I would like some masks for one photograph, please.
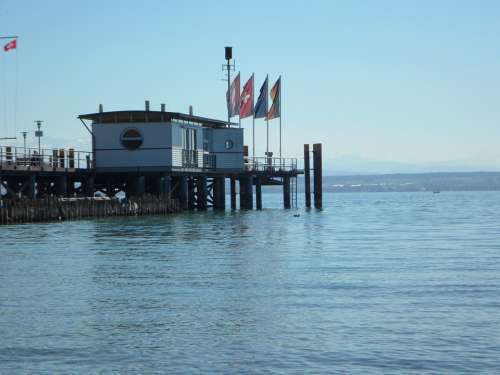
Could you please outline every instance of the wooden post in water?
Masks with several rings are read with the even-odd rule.
[[[262,210],[262,183],[261,178],[257,176],[256,178],[255,176],[255,182],[256,192],[255,190],[256,196],[256,209],[258,210]]]
[[[304,179],[305,187],[304,192],[305,190],[305,206],[307,207],[311,207],[311,198],[310,177],[310,155],[309,144],[304,144]]]
[[[231,209],[234,210],[236,209],[236,181],[235,177],[230,177],[230,191]]]
[[[314,204],[315,208],[322,209],[322,144],[318,143],[313,145],[313,150],[314,172]]]
[[[290,191],[290,177],[288,176],[284,177],[283,178],[283,198],[284,208],[287,209],[291,208]]]

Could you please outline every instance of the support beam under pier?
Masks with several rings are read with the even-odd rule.
[[[188,189],[188,209],[194,209],[195,207],[195,199],[194,190],[195,182],[193,178],[192,177],[188,177],[187,181]]]
[[[159,193],[162,194],[169,194],[171,193],[172,179],[171,175],[167,174],[163,174],[163,176],[159,177],[158,181],[159,187]]]
[[[215,210],[225,210],[225,178],[223,177],[216,177],[215,179],[214,177],[213,188],[213,199],[214,201],[213,205]]]
[[[63,197],[67,195],[67,176],[61,176],[57,177],[56,185],[56,189],[57,195]]]
[[[234,210],[236,209],[236,181],[235,177],[231,177],[230,180],[230,195],[231,205],[231,209]]]
[[[196,181],[197,185],[196,207],[200,210],[204,210],[207,209],[207,180],[206,176],[199,176]]]
[[[250,177],[243,177],[239,178],[240,190],[240,209],[253,209],[253,177],[249,176]]]
[[[178,197],[181,204],[181,207],[184,209],[188,208],[188,184],[187,177],[182,175],[179,179]]]
[[[28,179],[26,189],[27,189],[26,192],[27,197],[31,199],[35,199],[36,197],[36,177],[33,173],[32,175],[28,176]]]

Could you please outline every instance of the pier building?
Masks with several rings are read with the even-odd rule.
[[[314,171],[313,186],[314,206],[321,209],[321,144],[315,144],[312,153],[313,168],[310,167],[309,144],[304,146],[304,168],[299,168],[297,158],[249,157],[248,148],[244,143],[243,129],[234,123],[194,115],[191,107],[189,113],[167,112],[164,105],[157,111],[151,109],[147,100],[143,110],[104,111],[101,104],[97,113],[83,114],[77,117],[88,130],[92,145],[92,151],[80,151],[72,149],[50,149],[0,146],[0,187],[4,198],[28,198],[35,199],[45,197],[76,198],[103,195],[110,199],[124,195],[129,198],[151,195],[175,200],[181,209],[193,209],[204,210],[210,207],[221,210],[226,209],[226,181],[229,191],[231,209],[262,209],[262,187],[266,185],[282,185],[283,208],[291,208],[297,205],[297,176],[305,174],[306,207],[311,205],[310,170]]]

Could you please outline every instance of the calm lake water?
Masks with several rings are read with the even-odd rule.
[[[265,373],[282,374],[331,373],[348,374],[500,374],[500,193],[443,193],[439,194],[423,193],[367,193],[326,195],[324,211],[286,211],[281,209],[280,195],[265,194],[263,212],[192,213],[166,217],[128,218],[0,227],[0,374],[42,374]]]

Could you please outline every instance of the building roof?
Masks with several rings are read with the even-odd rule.
[[[133,110],[127,111],[115,111],[86,114],[79,115],[78,118],[82,120],[90,120],[96,123],[120,123],[129,122],[133,123],[142,122],[170,122],[174,120],[184,121],[192,123],[197,123],[203,126],[218,128],[227,127],[227,121],[213,119],[181,113],[157,111]],[[234,123],[230,123],[230,126],[236,126],[239,124]]]

